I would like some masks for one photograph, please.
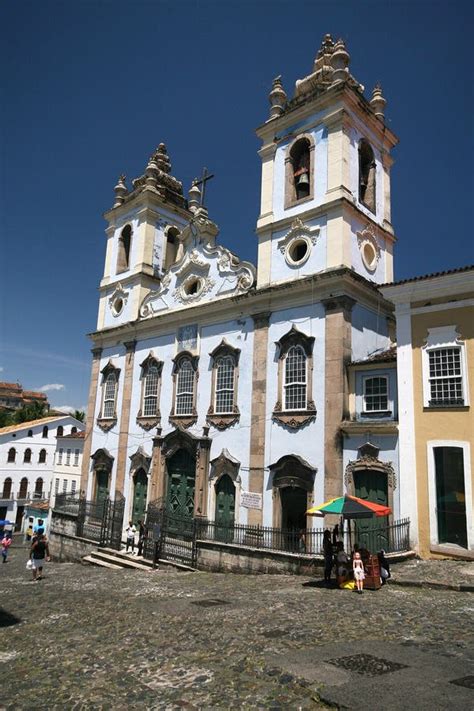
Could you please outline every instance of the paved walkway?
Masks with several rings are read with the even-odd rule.
[[[406,586],[423,586],[433,588],[437,587],[468,592],[474,592],[474,562],[467,561],[439,560],[424,561],[415,559],[411,559],[402,563],[392,565],[391,570],[393,578],[390,582]]]
[[[1,685],[0,708],[15,711],[32,708],[53,710],[132,709],[196,710],[219,709],[313,709],[328,703],[351,709],[472,709],[474,691],[468,685],[474,659],[473,630],[474,594],[451,591],[387,586],[376,592],[355,593],[322,588],[318,581],[292,576],[253,576],[201,573],[180,573],[172,569],[146,572],[102,569],[74,564],[47,564],[44,581],[33,583],[25,567],[26,551],[13,548],[9,564],[0,566],[0,653]]]

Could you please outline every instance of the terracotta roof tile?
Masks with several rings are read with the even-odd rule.
[[[466,272],[464,271],[474,270],[474,265],[467,265],[465,266],[448,270],[431,273],[424,275],[416,276],[393,282],[386,283],[380,286],[384,287],[391,286],[396,286],[411,282],[420,281],[425,279],[429,279],[452,274]]]
[[[68,416],[66,413],[61,416],[47,417],[35,420],[24,422],[19,424],[11,425],[6,427],[0,428],[0,435],[4,435],[24,429],[28,429],[38,425],[45,425],[50,423],[64,418]]]
[[[352,362],[351,365],[355,365],[377,363],[392,362],[396,361],[397,355],[397,350],[396,345],[392,345],[389,349],[371,354],[367,358]]]

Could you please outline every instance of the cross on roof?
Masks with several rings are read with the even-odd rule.
[[[203,167],[202,177],[199,179],[196,178],[193,182],[194,185],[201,186],[201,196],[200,205],[204,207],[204,203],[206,184],[207,181],[214,177],[214,174],[208,173],[207,167]]]

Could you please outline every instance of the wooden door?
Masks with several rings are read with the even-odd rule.
[[[184,518],[193,518],[194,512],[195,478],[196,460],[188,451],[181,449],[176,452],[167,462],[168,477],[167,482],[166,508],[168,513]]]
[[[376,470],[367,469],[354,472],[355,496],[362,499],[381,505],[388,506],[388,486],[386,473]],[[356,536],[358,544],[365,546],[369,551],[374,552],[388,548],[388,517],[375,517],[364,519],[357,519],[356,526]]]
[[[220,540],[228,541],[233,539],[233,529],[235,517],[235,487],[233,482],[229,476],[225,474],[219,480],[216,485],[216,506],[215,511],[216,537]]]
[[[139,469],[135,474],[133,478],[134,486],[134,492],[132,514],[132,519],[134,524],[138,524],[139,521],[144,521],[147,499],[147,495],[148,477],[143,469]]]

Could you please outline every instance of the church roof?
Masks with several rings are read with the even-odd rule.
[[[394,282],[386,283],[380,286],[387,287],[397,286],[408,283],[420,281],[463,272],[474,270],[474,265],[468,265],[460,267],[451,269],[412,277],[401,280]]]
[[[20,431],[24,429],[30,429],[35,426],[41,425],[43,426],[48,424],[65,418],[66,417],[73,417],[64,413],[62,416],[47,417],[35,420],[28,421],[17,424],[4,427],[0,429],[0,435],[10,434],[11,433]]]
[[[378,363],[382,363],[395,362],[397,358],[397,346],[394,344],[387,349],[382,351],[378,351],[369,355],[363,359],[351,362],[350,366],[351,365],[357,365]]]

